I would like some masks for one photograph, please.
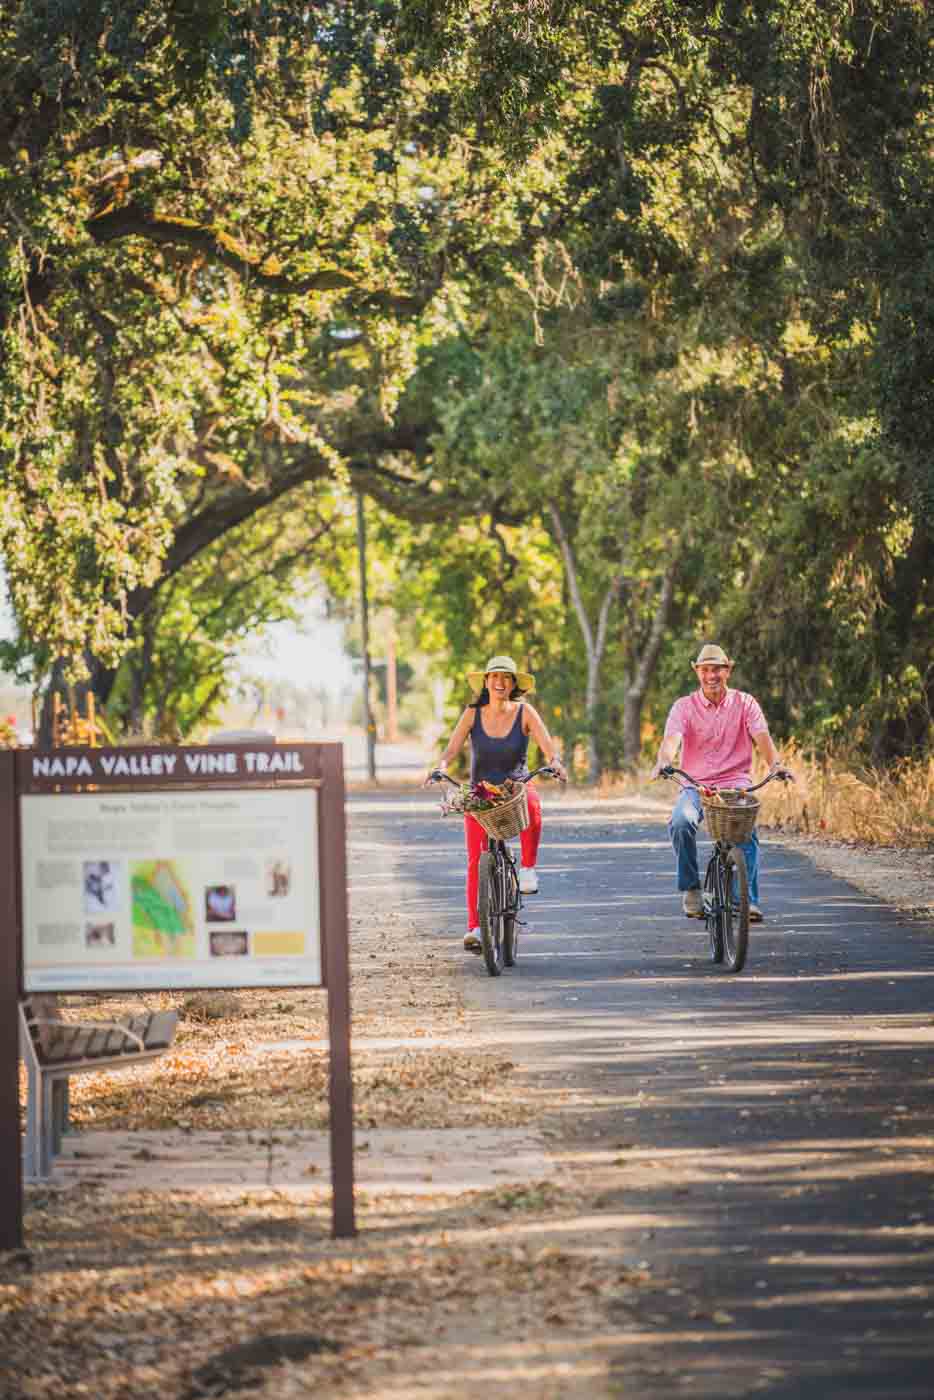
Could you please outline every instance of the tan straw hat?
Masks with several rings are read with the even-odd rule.
[[[696,667],[705,664],[732,666],[732,662],[725,652],[720,646],[712,644],[704,644],[692,665]]]
[[[491,658],[487,663],[483,671],[472,670],[467,673],[467,680],[475,694],[480,694],[484,686],[486,675],[495,670],[512,674],[515,678],[517,687],[524,692],[534,691],[534,677],[530,674],[518,670],[515,663],[511,657],[504,655],[498,655]]]

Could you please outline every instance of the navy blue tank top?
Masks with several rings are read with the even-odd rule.
[[[504,737],[491,737],[483,730],[481,722],[481,707],[477,707],[471,733],[471,784],[484,780],[500,785],[508,777],[516,778],[528,776],[527,761],[528,735],[523,732],[523,707],[520,703],[513,725]]]

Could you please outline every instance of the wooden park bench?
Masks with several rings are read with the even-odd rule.
[[[133,1016],[118,1022],[76,1022],[63,1019],[55,994],[33,993],[19,1002],[21,1051],[27,1067],[28,1092],[24,1171],[26,1181],[49,1180],[53,1157],[60,1152],[67,1108],[67,1082],[71,1075],[94,1070],[128,1068],[163,1054],[173,1044],[178,1018],[176,1011],[163,1011]]]

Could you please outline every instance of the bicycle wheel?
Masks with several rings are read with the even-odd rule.
[[[498,976],[502,972],[503,964],[501,883],[499,868],[502,858],[488,851],[481,853],[478,869],[478,907],[483,955],[490,976]]]
[[[736,847],[730,847],[725,859],[725,892],[723,930],[724,958],[727,969],[732,972],[739,972],[744,966],[748,948],[749,926],[749,909],[748,878],[744,853]],[[734,895],[734,878],[736,887]]]
[[[724,883],[721,859],[718,850],[715,850],[709,861],[705,875],[703,894],[704,913],[710,946],[711,958],[714,963],[722,963],[724,954],[724,947],[721,911],[721,888]]]
[[[505,894],[503,902],[503,959],[505,967],[514,967],[518,954],[518,934],[517,915],[521,902],[520,892],[514,862],[510,860],[503,861]]]

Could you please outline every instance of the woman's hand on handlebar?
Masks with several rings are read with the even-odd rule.
[[[426,787],[438,782],[444,781],[456,787],[461,786],[456,780],[450,777],[444,768],[437,767],[431,770],[421,786]]]

